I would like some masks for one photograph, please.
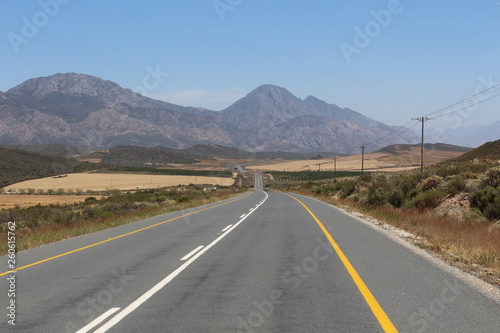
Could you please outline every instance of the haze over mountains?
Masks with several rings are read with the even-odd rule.
[[[416,143],[420,138],[411,131],[398,131],[398,136],[390,135],[395,129],[352,110],[327,103],[311,96],[301,100],[284,88],[272,85],[262,85],[221,112],[181,106],[145,97],[109,81],[83,74],[68,73],[30,79],[4,93],[0,91],[0,145],[68,144],[86,150],[95,150],[123,145],[154,146],[165,146],[175,148],[184,148],[197,144],[216,144],[254,151],[273,151],[277,150],[298,152],[331,151],[342,153],[352,152],[358,145],[369,145],[371,151],[394,143]]]

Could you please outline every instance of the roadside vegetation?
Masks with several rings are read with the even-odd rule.
[[[271,188],[295,192],[315,197],[341,207],[358,211],[416,235],[415,243],[440,255],[456,265],[471,271],[493,283],[500,284],[500,163],[495,160],[474,159],[445,162],[426,168],[423,173],[418,170],[389,173],[377,173],[354,177],[316,181],[286,182],[276,180],[270,184]]]
[[[16,221],[17,250],[18,251],[97,231],[169,212],[182,210],[236,196],[245,190],[237,187],[218,187],[216,191],[205,191],[201,188],[196,186],[182,186],[174,188],[166,188],[123,193],[117,191],[104,193],[109,197],[98,199],[92,196],[87,197],[84,202],[72,204],[42,206],[40,205],[23,208],[18,207],[0,211],[0,232],[5,232],[9,221]],[[0,243],[0,255],[7,254],[7,243]]]

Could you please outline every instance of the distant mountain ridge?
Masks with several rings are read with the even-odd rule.
[[[126,145],[152,146],[165,146],[178,149],[200,144],[215,144],[253,151],[283,151],[302,152],[321,151],[350,152],[356,145],[370,144],[370,149],[375,150],[391,143],[416,143],[419,137],[410,131],[394,139],[389,134],[395,129],[352,110],[327,103],[311,96],[303,100],[296,97],[284,88],[272,85],[262,85],[221,112],[181,106],[148,98],[124,88],[113,82],[84,74],[68,73],[32,79],[26,81],[4,93],[0,91],[0,145],[22,145],[59,144],[70,145],[87,151]],[[380,137],[386,137],[390,140],[374,143]]]

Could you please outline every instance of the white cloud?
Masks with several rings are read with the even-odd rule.
[[[239,99],[245,96],[247,92],[241,88],[221,88],[219,89],[209,90],[199,89],[177,90],[168,91],[163,93],[155,94],[148,94],[148,97],[165,101],[171,103],[187,106],[200,107],[218,111],[227,107]]]

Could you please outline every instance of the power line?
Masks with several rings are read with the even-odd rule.
[[[472,99],[496,88],[500,86],[500,82],[482,91],[455,103],[428,114],[420,118],[423,118],[435,115],[432,119],[438,118],[461,111],[465,109],[482,103],[490,100],[499,96],[500,96],[500,93],[491,97],[485,99],[479,100],[477,102],[459,109],[444,113],[440,115],[436,115],[441,112],[445,111],[457,105],[463,104],[467,101]],[[396,128],[395,130],[380,137],[373,142],[379,144],[385,139],[394,135],[401,137],[405,133],[414,127],[419,123],[415,123],[413,126],[405,127],[415,120],[422,122],[422,126],[425,121],[420,121],[419,118],[412,118],[409,122]],[[348,154],[352,153],[357,149],[363,146],[355,146],[352,150],[347,153]],[[421,168],[423,164],[423,155],[422,153],[421,162]],[[401,131],[401,133],[397,133]]]
[[[426,116],[430,116],[440,112],[448,109],[456,105],[461,104],[471,99],[483,94],[488,91],[495,89],[495,88],[500,86],[500,83],[497,84],[491,87],[473,95],[460,101],[446,107],[433,112],[426,115]],[[488,99],[487,100],[491,99],[497,96],[499,95],[497,95],[493,97]],[[481,103],[481,101],[478,103],[472,105],[475,105]]]
[[[441,115],[435,116],[437,118],[443,117],[443,116],[455,113],[466,109],[470,107],[475,106],[482,103],[490,100],[499,96],[500,96],[500,93],[498,94],[483,100],[478,101],[477,103],[469,105],[470,106],[463,107],[457,110],[452,111],[447,113],[445,113]]]

